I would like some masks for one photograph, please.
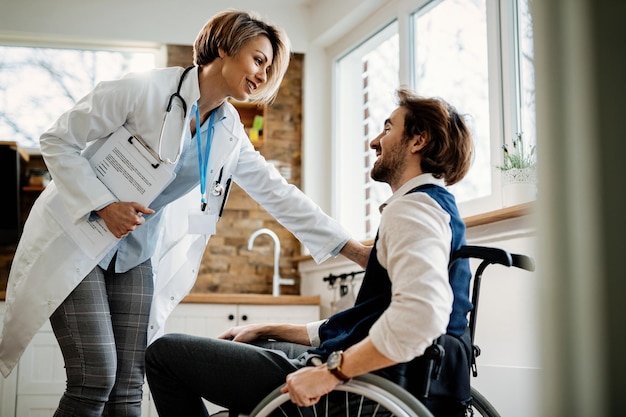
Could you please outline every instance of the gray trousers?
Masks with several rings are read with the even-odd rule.
[[[107,272],[98,266],[88,274],[51,316],[50,321],[64,358],[67,377],[67,385],[54,417],[97,417],[104,416],[127,417],[139,417],[141,413],[142,390],[145,370],[144,361],[147,342],[147,328],[153,293],[152,265],[148,261],[124,273],[115,273],[112,266]]]
[[[179,334],[167,334],[152,343],[148,348],[146,356],[146,373],[153,400],[160,417],[206,417],[208,414],[201,398],[230,410],[230,415],[247,414],[269,393],[284,383],[288,374],[306,365],[306,351],[309,347],[287,343],[257,342],[257,345]]]

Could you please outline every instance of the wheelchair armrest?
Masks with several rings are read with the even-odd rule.
[[[453,254],[451,262],[463,258],[477,258],[492,264],[500,264],[509,267],[513,266],[519,268],[529,271],[535,271],[535,263],[532,257],[521,254],[512,254],[505,250],[499,248],[480,246],[464,245],[458,251]]]
[[[512,266],[523,269],[529,271],[535,271],[535,264],[534,259],[530,257],[525,255],[517,254],[511,254],[513,262]]]
[[[513,265],[513,260],[511,254],[503,249],[490,247],[478,246],[465,245],[453,254],[451,262],[461,258],[476,258],[484,260],[490,263],[497,263],[509,267]]]

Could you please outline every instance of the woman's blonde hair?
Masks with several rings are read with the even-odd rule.
[[[204,26],[195,40],[193,52],[194,64],[199,66],[208,64],[219,57],[219,47],[229,56],[235,56],[246,42],[260,36],[267,36],[272,46],[273,52],[272,63],[268,70],[267,81],[251,95],[251,100],[264,103],[271,103],[277,95],[279,87],[289,64],[291,48],[289,39],[284,31],[280,28],[264,21],[259,17],[251,12],[232,10],[227,10],[213,16]]]

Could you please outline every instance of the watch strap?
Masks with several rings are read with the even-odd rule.
[[[340,369],[335,368],[333,369],[329,369],[330,372],[339,379],[344,382],[346,382],[350,380],[351,378],[342,373]]]

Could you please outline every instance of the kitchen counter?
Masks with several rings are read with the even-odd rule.
[[[287,295],[283,295],[275,297],[269,294],[237,294],[213,293],[207,294],[191,293],[182,300],[183,303],[199,303],[224,304],[282,305],[320,305],[320,296],[309,296]]]

